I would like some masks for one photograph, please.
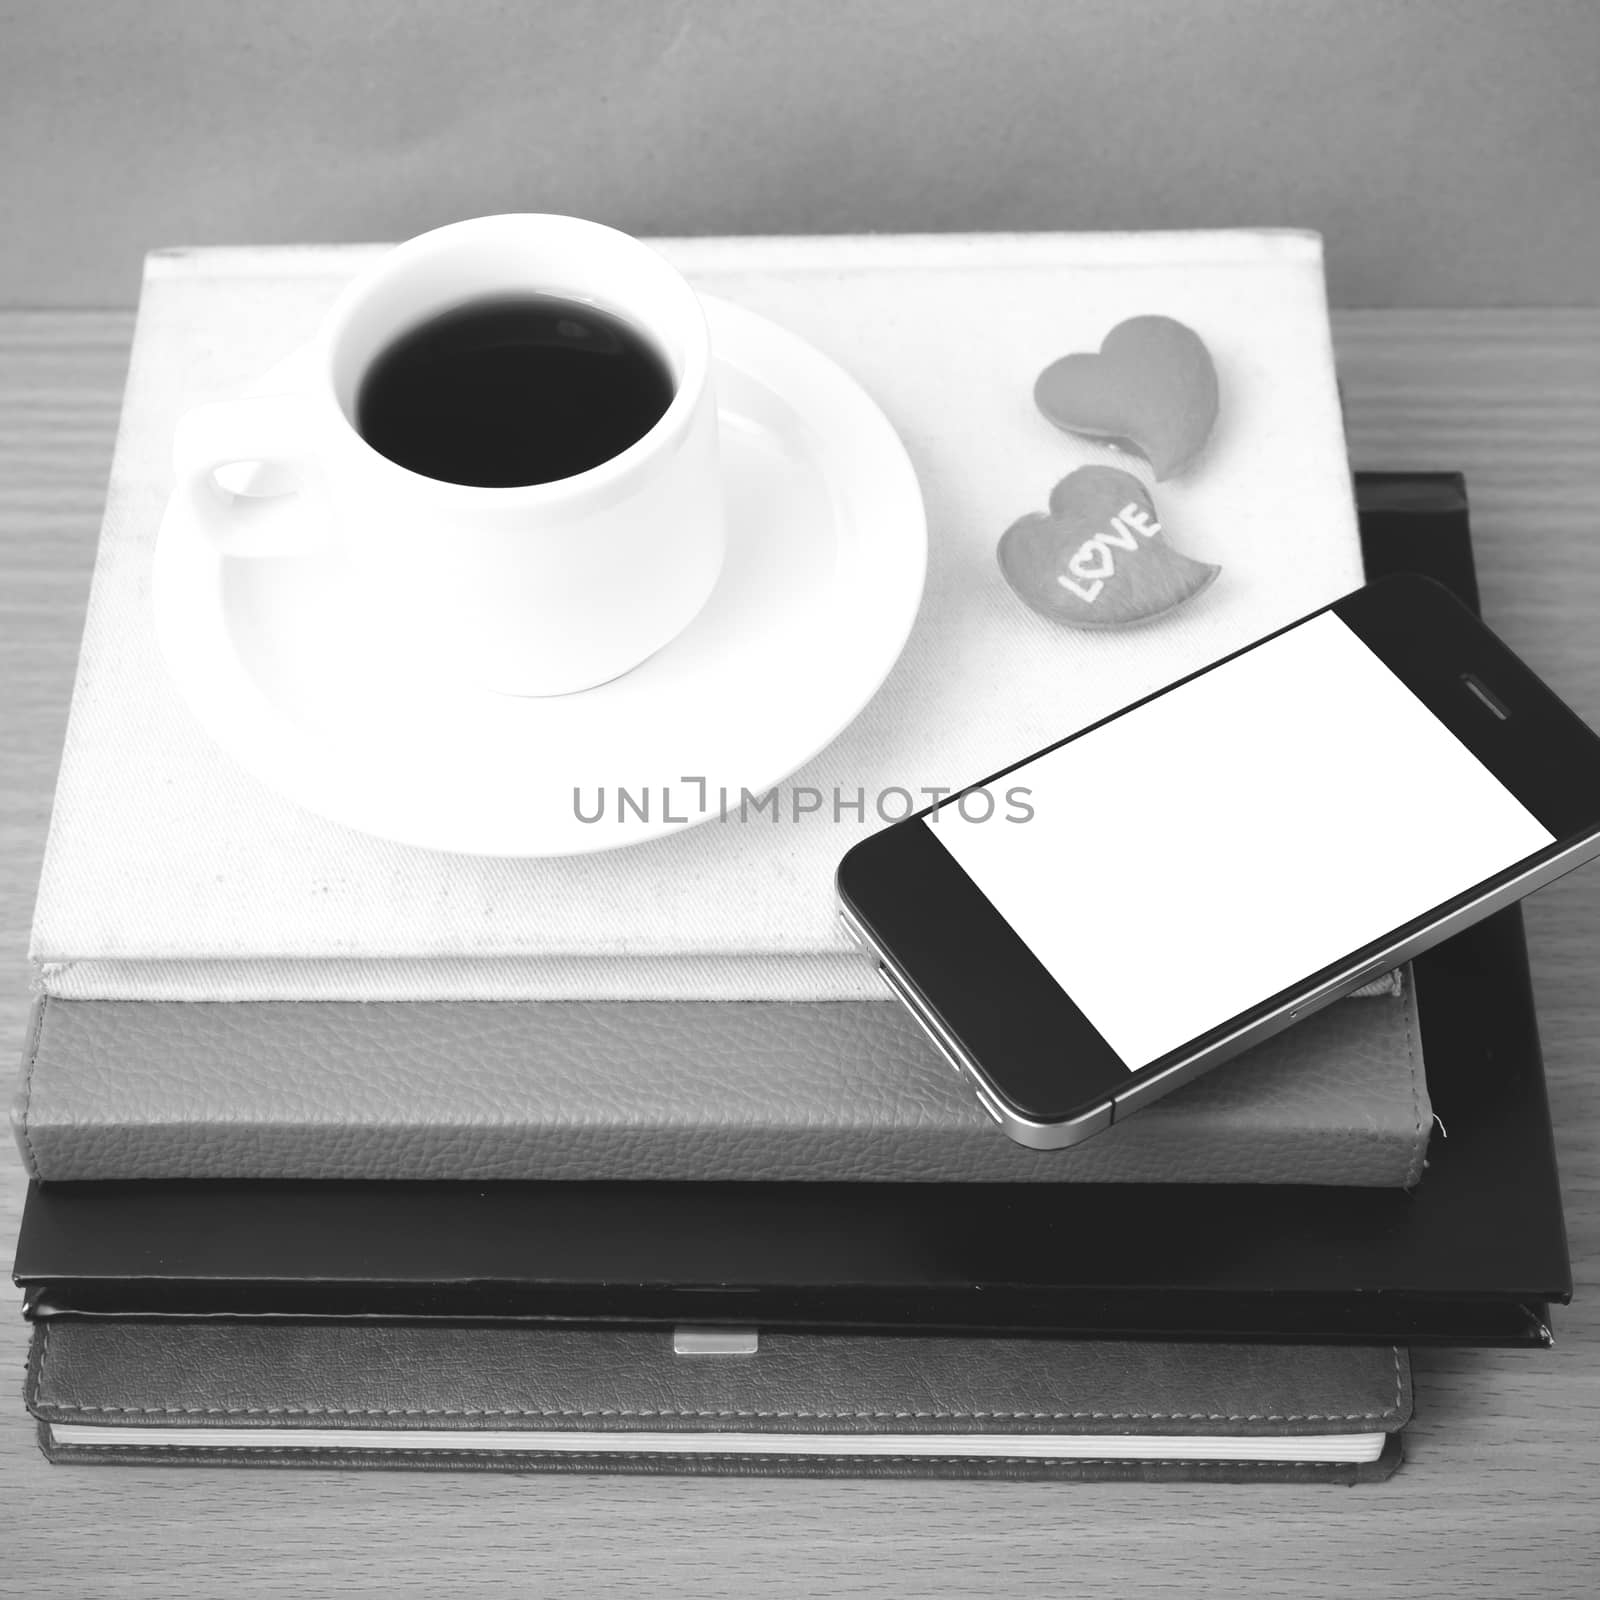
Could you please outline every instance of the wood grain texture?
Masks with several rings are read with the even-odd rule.
[[[1600,1075],[1594,1058],[1600,1031],[1600,873],[1590,871],[1542,893],[1527,911],[1579,1295],[1556,1319],[1556,1350],[1419,1355],[1417,1412],[1407,1464],[1389,1485],[1372,1489],[949,1485],[46,1467],[19,1402],[25,1332],[19,1317],[0,1314],[0,1365],[12,1375],[0,1412],[0,1590],[43,1596],[570,1594],[574,1593],[920,1595],[1208,1592],[1346,1596],[1405,1588],[1409,1596],[1590,1595],[1600,1554],[1600,1307]],[[1354,459],[1362,467],[1457,467],[1468,474],[1486,615],[1593,722],[1600,723],[1600,313],[1372,313],[1336,319]],[[0,673],[0,1037],[20,1043],[26,1004],[24,950],[130,329],[126,314],[16,314],[0,317]],[[24,1187],[18,1161],[5,1152],[0,1232],[8,1257]]]

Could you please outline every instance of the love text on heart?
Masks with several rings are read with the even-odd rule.
[[[1056,582],[1087,604],[1093,604],[1104,590],[1106,580],[1114,576],[1116,569],[1115,551],[1134,552],[1140,548],[1140,538],[1149,542],[1162,532],[1161,524],[1136,503],[1130,502],[1111,518],[1109,527],[1089,537],[1076,550],[1066,564],[1067,570],[1056,575]]]

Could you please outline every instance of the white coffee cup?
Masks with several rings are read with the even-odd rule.
[[[275,557],[328,541],[345,563],[356,605],[382,607],[388,622],[413,632],[430,665],[495,690],[519,695],[558,695],[592,687],[627,672],[682,632],[708,599],[723,562],[724,530],[709,338],[703,310],[689,285],[660,255],[626,234],[591,222],[555,215],[511,214],[465,221],[418,236],[390,251],[345,287],[313,339],[308,384],[297,392],[256,395],[192,410],[179,421],[174,444],[175,479],[196,523],[228,556]],[[675,397],[649,432],[611,459],[570,477],[525,487],[479,487],[441,481],[399,466],[366,443],[354,422],[361,379],[380,353],[416,325],[466,302],[510,294],[546,294],[594,304],[631,324],[654,344],[671,368]],[[223,488],[217,473],[246,461],[267,466],[274,483],[292,483],[308,514],[291,516]]]

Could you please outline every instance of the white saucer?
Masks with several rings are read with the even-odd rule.
[[[436,850],[500,856],[576,855],[638,842],[705,820],[745,791],[761,796],[831,742],[861,711],[897,660],[919,607],[926,562],[926,522],[919,488],[902,443],[878,407],[842,369],[793,334],[742,308],[705,296],[715,356],[729,529],[727,564],[709,603],[685,633],[629,674],[589,691],[559,698],[514,698],[432,678],[347,595],[337,559],[324,555],[245,560],[220,556],[171,501],[160,531],[152,577],[156,632],[173,681],[208,733],[247,770],[308,809],[365,832]],[[261,378],[255,390],[295,388],[297,356]],[[619,821],[618,789],[634,797]],[[294,515],[292,496],[272,515]],[[649,790],[648,819],[636,813]],[[592,818],[603,792],[605,818]]]

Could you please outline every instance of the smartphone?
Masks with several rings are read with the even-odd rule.
[[[992,1117],[1017,1142],[1042,1150],[1080,1143],[1183,1083],[1600,854],[1600,738],[1441,584],[1406,574],[1374,583],[861,842],[843,857],[836,881],[845,924]]]

